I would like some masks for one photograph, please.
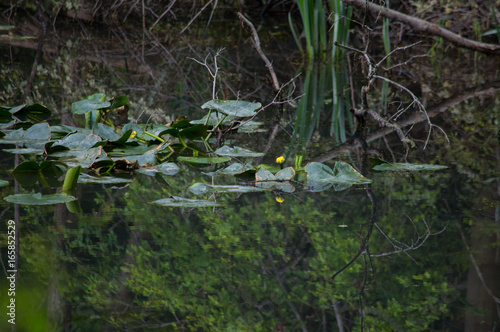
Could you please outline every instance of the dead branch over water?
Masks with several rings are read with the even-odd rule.
[[[415,30],[439,36],[459,46],[478,51],[487,53],[500,54],[500,45],[497,45],[480,42],[465,38],[451,31],[424,20],[407,15],[373,3],[366,0],[343,0],[346,4],[355,6],[369,11],[375,14],[379,14],[385,17],[399,21],[411,26]]]

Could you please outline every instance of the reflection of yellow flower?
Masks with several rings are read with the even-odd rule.
[[[130,136],[131,139],[134,139],[136,137],[137,133],[136,131],[133,131]]]
[[[276,163],[281,164],[283,164],[285,160],[286,159],[282,156],[281,156],[276,159]]]
[[[284,198],[280,197],[282,196],[278,196],[277,195],[276,200],[278,203],[283,203],[284,202]]]

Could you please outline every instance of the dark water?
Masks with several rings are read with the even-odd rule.
[[[392,63],[406,60],[413,54],[431,55],[393,72],[391,78],[409,89],[424,104],[427,114],[411,107],[395,120],[416,145],[408,152],[397,134],[368,118],[363,134],[367,147],[354,138],[355,122],[349,110],[353,99],[358,106],[363,79],[361,59],[351,54],[338,68],[329,63],[304,66],[284,16],[277,16],[260,27],[262,45],[282,85],[297,77],[282,90],[290,100],[282,110],[277,104],[269,106],[256,119],[263,122],[263,132],[230,136],[226,142],[260,152],[272,143],[263,158],[235,158],[241,162],[275,164],[276,157],[286,156],[285,166],[294,166],[295,155],[304,155],[303,167],[312,160],[332,167],[339,161],[346,162],[374,182],[338,187],[311,186],[304,171],[296,174],[293,191],[280,181],[272,190],[254,193],[217,193],[195,194],[188,188],[198,182],[215,185],[248,184],[248,179],[209,173],[229,165],[198,167],[179,161],[179,171],[172,175],[115,174],[132,181],[118,184],[78,184],[75,195],[83,212],[72,214],[65,204],[42,206],[15,205],[2,201],[2,254],[4,274],[9,277],[8,220],[16,220],[17,243],[15,296],[2,291],[2,330],[32,331],[195,330],[218,331],[492,331],[499,322],[495,302],[500,296],[498,248],[499,214],[498,70],[499,58],[437,45],[430,38],[413,51],[394,55]],[[183,35],[133,33],[123,27],[100,29],[93,26],[68,25],[50,33],[27,102],[41,102],[56,113],[48,122],[82,126],[84,120],[70,113],[70,103],[97,92],[113,96],[127,94],[131,101],[127,121],[166,123],[181,115],[195,120],[205,113],[199,107],[212,98],[212,79],[206,69],[191,58],[213,66],[213,54],[225,47],[218,60],[217,98],[271,103],[275,97],[265,65],[249,41],[250,31],[242,29],[233,13],[205,28],[206,20]],[[19,104],[26,87],[37,43],[26,44],[2,41],[2,105]],[[41,156],[1,154],[2,178],[10,183],[1,189],[3,198],[14,193],[56,193],[63,179],[55,180],[58,186],[44,186],[43,180],[19,188],[8,170],[23,161],[45,159]],[[411,102],[406,92],[393,87],[386,95],[387,108],[383,100],[383,84],[379,80],[369,97],[369,103],[382,114],[396,114]],[[369,157],[404,163],[443,165],[449,168],[435,171],[375,171]],[[167,208],[151,202],[172,196],[212,200],[222,205],[216,208]],[[382,42],[373,36],[372,57],[383,58]],[[9,321],[7,304],[15,298],[15,327]],[[2,278],[2,289],[9,290],[9,279]],[[272,130],[277,123],[278,133],[270,140]],[[361,42],[353,35],[353,44]]]

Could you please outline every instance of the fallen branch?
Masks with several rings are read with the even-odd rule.
[[[500,45],[491,44],[475,41],[461,36],[449,30],[442,28],[437,25],[424,20],[407,15],[373,3],[366,0],[343,0],[346,4],[364,8],[378,15],[379,14],[385,17],[399,21],[411,26],[415,30],[428,33],[439,36],[459,46],[486,53],[500,54]]]

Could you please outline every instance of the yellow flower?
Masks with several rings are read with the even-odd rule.
[[[285,158],[282,156],[281,156],[276,159],[276,163],[281,164],[283,164],[285,162]]]
[[[276,200],[278,203],[283,203],[284,202],[284,198],[280,197],[282,196],[278,196],[277,195]]]
[[[137,133],[136,131],[133,131],[130,136],[130,139],[134,139],[136,137]]]

